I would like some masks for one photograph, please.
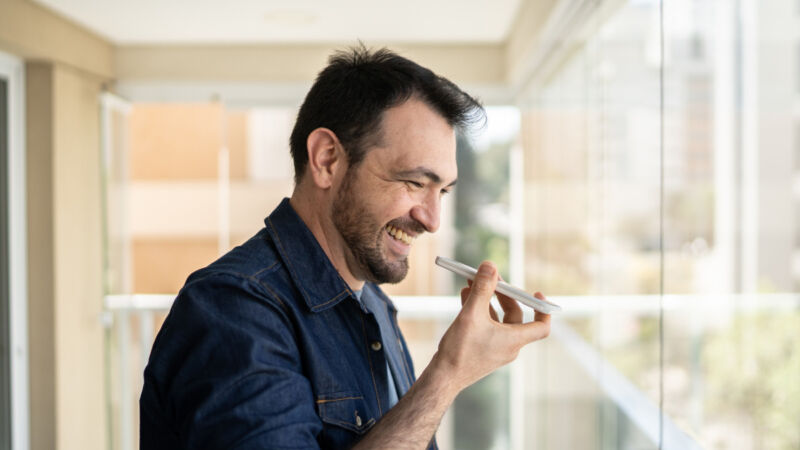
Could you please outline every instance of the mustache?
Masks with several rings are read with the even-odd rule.
[[[426,231],[425,227],[420,223],[413,219],[399,218],[391,221],[387,224],[402,230],[406,232],[411,232],[415,234],[421,234]]]

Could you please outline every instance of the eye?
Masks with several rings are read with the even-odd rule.
[[[409,187],[413,187],[414,188],[419,189],[423,187],[423,184],[412,180],[404,180],[404,181]]]
[[[440,192],[440,196],[443,196],[450,193],[450,190],[448,189],[442,189]]]

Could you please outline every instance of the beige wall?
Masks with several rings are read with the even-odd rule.
[[[30,402],[30,440],[32,449],[100,449],[105,447],[106,433],[104,402],[103,332],[99,319],[102,308],[102,278],[99,152],[100,148],[98,97],[102,84],[110,78],[112,45],[28,0],[3,0],[0,4],[0,48],[26,60],[26,143],[29,283],[28,287]]]
[[[29,63],[26,68],[28,161],[29,255],[29,323],[31,390],[31,449],[99,449],[105,446],[103,331],[100,319],[102,308],[102,248],[99,158],[100,154],[98,100],[101,89],[100,82],[72,68],[48,63]]]
[[[55,383],[55,290],[53,198],[53,71],[49,64],[29,64],[26,68],[27,177],[28,253],[28,286],[30,405],[31,449],[55,448],[56,431],[55,426],[56,406]]]
[[[66,20],[43,7],[29,0],[1,0],[0,5],[0,48],[28,60],[42,60],[51,61],[108,79],[112,77],[112,56],[113,48],[111,44],[80,26]]]
[[[505,56],[508,63],[505,69],[506,81],[514,85],[523,84],[531,63],[530,59],[535,53],[536,46],[541,44],[539,37],[542,28],[556,4],[557,0],[538,0],[534,1],[523,2],[505,47]]]
[[[335,49],[345,47],[354,43],[343,43],[339,45],[239,45],[235,46],[213,45],[201,46],[189,45],[135,46],[121,46],[114,51],[114,67],[116,76],[123,81],[212,81],[310,82],[325,65],[328,57]],[[460,83],[473,83],[496,84],[504,82],[506,69],[505,46],[501,44],[481,45],[400,45],[388,45],[394,50]],[[371,46],[378,47],[384,44],[370,43]]]
[[[100,158],[98,99],[101,92],[99,80],[88,78],[73,69],[56,66],[54,74],[54,132],[53,177],[55,240],[56,371],[57,417],[57,449],[101,449],[105,444],[105,420],[103,380],[103,328],[100,320],[103,302],[101,191],[99,164]]]

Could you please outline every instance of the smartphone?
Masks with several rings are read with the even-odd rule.
[[[526,292],[503,281],[499,280],[495,291],[505,295],[540,312],[547,314],[551,314],[563,310],[560,306],[554,303],[534,297]],[[473,281],[477,273],[477,269],[451,259],[445,257],[437,256],[435,260],[435,264],[464,277]]]

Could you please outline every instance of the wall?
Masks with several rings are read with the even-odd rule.
[[[306,83],[314,79],[334,49],[343,48],[354,43],[346,42],[339,45],[239,45],[235,46],[213,45],[203,46],[193,45],[119,46],[114,53],[114,67],[117,78],[127,81],[162,81],[175,80],[186,81],[211,80],[222,81],[299,82]],[[505,66],[504,45],[468,45],[389,45],[390,48],[432,69],[462,83],[500,83],[504,82]],[[380,47],[386,43],[366,43],[371,47]]]
[[[52,158],[53,150],[53,93],[52,68],[44,64],[29,64],[26,68],[26,123],[32,125],[27,128],[27,185],[28,241],[29,287],[28,291],[30,394],[31,449],[55,448],[56,431],[55,422],[56,407],[55,386],[55,321],[54,289],[53,194]]]
[[[56,66],[54,72],[54,134],[53,171],[55,264],[56,350],[56,382],[58,429],[57,448],[98,449],[104,445],[103,331],[100,319],[102,311],[102,243],[99,163],[100,159],[98,100],[101,90],[99,82],[85,77],[73,70]]]
[[[30,1],[22,0],[3,0],[0,4],[0,48],[28,60],[50,60],[110,79],[112,72],[112,46],[100,37]]]
[[[112,46],[100,37],[30,1],[4,0],[0,3],[0,49],[26,60],[26,133],[29,290],[30,449],[99,449],[105,447],[107,427],[104,406],[103,330],[100,322],[102,307],[102,254],[99,155],[100,149],[98,95],[112,74]]]
[[[102,311],[102,246],[99,159],[99,120],[97,99],[101,91],[100,83],[71,68],[47,63],[28,63],[26,71],[28,141],[29,273],[29,326],[31,389],[31,449],[99,449],[105,446],[103,330],[100,320]]]

